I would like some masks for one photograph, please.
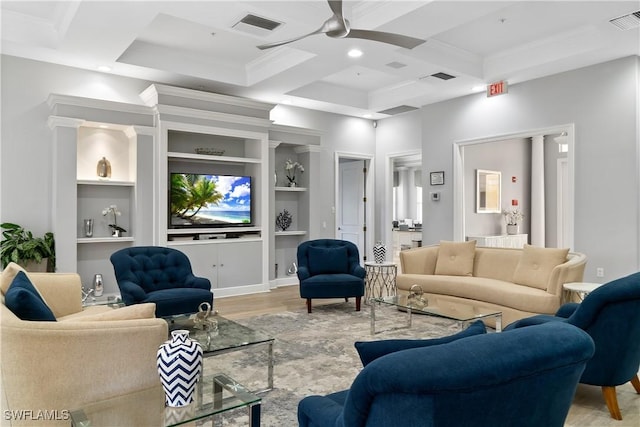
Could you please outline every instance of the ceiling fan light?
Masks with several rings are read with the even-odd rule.
[[[362,56],[363,54],[363,52],[361,50],[357,49],[352,49],[348,52],[348,56],[352,58],[357,58]]]

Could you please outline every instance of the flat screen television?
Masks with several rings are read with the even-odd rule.
[[[252,189],[250,176],[220,175],[184,173],[170,173],[169,210],[169,228],[235,227],[252,225]]]

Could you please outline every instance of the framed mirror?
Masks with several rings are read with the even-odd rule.
[[[476,213],[501,213],[501,173],[502,172],[478,169],[476,172]]]

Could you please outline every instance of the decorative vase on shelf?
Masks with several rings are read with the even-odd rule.
[[[103,278],[101,274],[96,274],[94,275],[93,284],[93,294],[95,297],[99,297],[103,295]]]
[[[157,353],[157,367],[165,395],[166,405],[170,407],[181,407],[191,404],[196,385],[202,371],[202,357],[203,351],[199,342],[189,338],[189,330],[176,330],[171,332],[172,338],[161,345]]]
[[[373,250],[375,263],[381,264],[385,262],[386,258],[386,246],[380,241],[374,245]]]
[[[507,224],[507,234],[510,235],[514,235],[519,234],[519,225],[517,224]]]
[[[99,161],[97,165],[97,176],[100,178],[111,178],[111,163],[105,158],[107,157],[102,157]]]
[[[93,235],[93,219],[84,219],[84,231],[85,237],[92,237]]]

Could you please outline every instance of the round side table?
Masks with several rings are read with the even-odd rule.
[[[571,302],[573,294],[577,295],[580,300],[582,301],[586,295],[603,285],[599,283],[585,282],[570,282],[563,284],[564,296],[564,302]]]
[[[364,295],[365,303],[368,303],[370,299],[374,297],[395,296],[397,292],[396,282],[397,272],[397,265],[391,262],[379,263],[369,262],[365,262],[366,277],[365,278],[365,293]]]

